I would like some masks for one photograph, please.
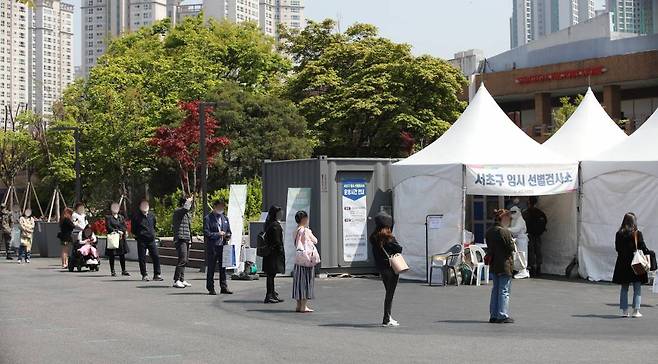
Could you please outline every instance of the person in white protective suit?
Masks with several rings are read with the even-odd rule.
[[[526,224],[523,218],[521,209],[516,205],[510,208],[510,212],[512,217],[511,224],[509,229],[515,239],[518,254],[515,254],[515,267],[518,269],[518,273],[513,277],[516,279],[530,278],[529,272],[527,268],[528,246],[529,239],[527,233]]]

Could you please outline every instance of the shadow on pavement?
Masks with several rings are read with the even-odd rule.
[[[166,285],[167,286],[159,285],[151,285],[147,286],[136,286],[136,288],[146,289],[157,288],[171,288],[170,286]]]
[[[174,293],[168,293],[168,295],[204,295],[204,296],[209,294],[206,292],[176,292]]]
[[[110,275],[104,274],[83,274],[85,275],[80,275],[80,277],[84,277],[99,278],[107,277]],[[85,271],[81,272],[79,273],[85,273],[83,272]]]
[[[441,321],[436,321],[436,323],[445,323],[464,324],[486,324],[490,323],[488,321],[476,320],[439,320]]]
[[[619,315],[606,315],[588,314],[584,314],[580,315],[572,315],[572,317],[577,318],[592,318],[607,319],[611,320],[614,319],[620,319],[625,318]]]
[[[138,280],[136,279],[110,279],[106,280],[101,281],[103,282],[134,282]]]
[[[348,328],[382,328],[382,325],[380,324],[366,323],[368,324],[340,323],[334,323],[330,324],[321,324],[317,326],[325,327],[329,327]]]
[[[247,312],[269,313],[288,313],[292,315],[298,315],[299,313],[294,311],[293,309],[248,309]]]
[[[619,304],[617,303],[607,303],[604,305],[611,307],[619,307]],[[655,306],[653,305],[645,304],[641,304],[641,307],[649,308],[653,308]]]
[[[263,300],[225,300],[222,302],[227,303],[231,303],[248,304],[263,304]]]

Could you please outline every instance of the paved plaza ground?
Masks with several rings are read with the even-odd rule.
[[[140,282],[136,263],[128,263],[133,277],[110,277],[105,263],[99,272],[68,273],[60,270],[57,259],[37,259],[27,266],[3,260],[0,264],[0,363],[395,363],[655,363],[658,359],[658,298],[644,286],[643,319],[624,319],[617,316],[618,286],[544,279],[513,281],[511,312],[517,324],[505,325],[487,323],[489,286],[431,287],[411,282],[400,283],[394,304],[394,316],[402,325],[398,328],[380,328],[383,293],[382,282],[373,278],[317,279],[313,314],[292,313],[294,302],[271,305],[262,304],[265,281],[230,282],[234,295],[207,296],[203,275],[195,269],[188,270],[187,276],[193,286],[184,290],[171,288],[172,267],[164,267],[165,282]],[[292,279],[280,278],[277,290],[288,298]]]

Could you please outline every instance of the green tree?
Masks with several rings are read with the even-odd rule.
[[[72,125],[81,127],[81,159],[85,196],[99,199],[103,204],[110,198],[130,190],[129,181],[136,186],[147,180],[158,163],[154,148],[147,143],[157,128],[163,125],[178,125],[184,118],[178,107],[179,102],[206,98],[208,91],[216,89],[226,82],[236,82],[242,87],[258,93],[276,88],[291,67],[290,61],[273,50],[273,40],[263,35],[254,23],[204,22],[201,16],[186,18],[182,24],[173,27],[167,19],[112,40],[107,49],[87,78],[70,85],[64,93],[61,118],[55,120],[54,125]],[[72,165],[72,152],[62,146],[54,149],[53,166]]]
[[[571,97],[567,96],[562,97],[559,99],[561,106],[553,111],[553,133],[557,132],[564,124],[575,111],[585,96],[579,94],[574,97],[572,103]]]
[[[13,128],[6,130],[0,130],[0,179],[7,188],[12,185],[17,174],[30,166],[38,157],[38,146],[29,131],[26,125],[16,123]]]
[[[437,139],[457,119],[466,104],[456,98],[467,82],[459,71],[441,59],[426,55],[415,57],[411,52],[411,47],[406,44],[398,44],[379,36],[375,26],[364,24],[354,24],[343,33],[334,32],[335,23],[329,19],[320,23],[310,22],[307,28],[298,33],[282,29],[282,51],[291,55],[296,64],[296,72],[285,86],[284,94],[298,105],[301,113],[306,119],[318,143],[315,153],[337,156],[373,156],[392,157],[403,156],[408,153],[409,139],[416,142],[415,148],[419,148]]]
[[[221,123],[222,131],[230,141],[229,147],[224,150],[216,162],[216,169],[219,173],[219,178],[225,181],[238,181],[251,178],[260,175],[263,159],[278,160],[306,158],[310,156],[313,147],[307,137],[306,121],[291,102],[269,94],[259,94],[245,89],[234,83],[225,83],[212,97],[220,106],[215,109],[215,116]]]

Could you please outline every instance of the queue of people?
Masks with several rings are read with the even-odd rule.
[[[292,237],[295,246],[285,247],[282,224],[282,208],[273,204],[268,211],[263,234],[264,246],[259,248],[259,255],[263,257],[262,271],[266,274],[266,291],[264,303],[271,304],[285,302],[276,289],[275,276],[286,272],[286,248],[295,249],[291,298],[296,301],[295,312],[310,313],[314,311],[307,303],[314,298],[316,265],[321,261],[316,246],[318,240],[309,227],[308,213],[299,210],[295,215],[297,226]],[[514,264],[519,231],[514,229],[514,214],[521,215],[519,210],[494,210],[494,225],[486,231],[487,254],[484,261],[489,265],[492,283],[489,318],[489,323],[515,323],[509,311],[511,288],[515,268]],[[623,317],[642,318],[640,311],[642,284],[648,283],[648,267],[638,267],[637,254],[648,257],[652,252],[647,247],[642,233],[638,228],[635,213],[625,214],[615,238],[615,248],[618,254],[614,270],[613,282],[621,285],[619,307]],[[385,213],[380,213],[374,218],[376,229],[369,237],[376,267],[385,288],[382,326],[393,327],[400,325],[391,315],[393,299],[400,276],[392,267],[391,256],[402,253],[402,247],[393,234],[393,218]],[[209,295],[216,295],[214,277],[215,269],[219,266],[220,294],[232,294],[228,287],[225,268],[222,263],[223,251],[229,243],[232,235],[229,220],[225,214],[226,204],[223,199],[212,202],[213,210],[203,218],[203,231],[207,246],[207,265],[206,288]],[[73,209],[65,209],[60,220],[61,262],[63,268],[69,266],[69,251],[78,252],[86,259],[88,265],[98,265],[99,256],[96,247],[97,239],[87,219],[85,205],[80,203]],[[7,252],[6,259],[11,259],[12,246],[16,248],[19,262],[30,263],[32,240],[36,220],[28,207],[22,214],[16,209],[10,212],[3,204],[0,208],[1,238]],[[156,220],[146,199],[139,203],[139,212],[131,216],[132,230],[137,242],[140,272],[144,282],[149,280],[145,258],[147,250],[153,262],[153,281],[162,281],[156,241]],[[184,278],[192,239],[192,197],[183,196],[172,216],[172,226],[178,259],[173,278],[173,287],[184,288],[192,286]],[[125,256],[128,252],[126,218],[120,214],[119,202],[112,202],[105,220],[108,234],[117,234],[118,241],[115,246],[106,249],[111,275],[116,276],[114,259],[118,256],[122,276],[130,276],[126,269]],[[523,212],[523,218],[529,222],[529,235],[530,267],[533,273],[541,272],[540,235],[546,230],[546,215],[535,207],[537,199],[530,199],[528,209]],[[628,297],[631,284],[633,288],[632,312],[629,311]]]

